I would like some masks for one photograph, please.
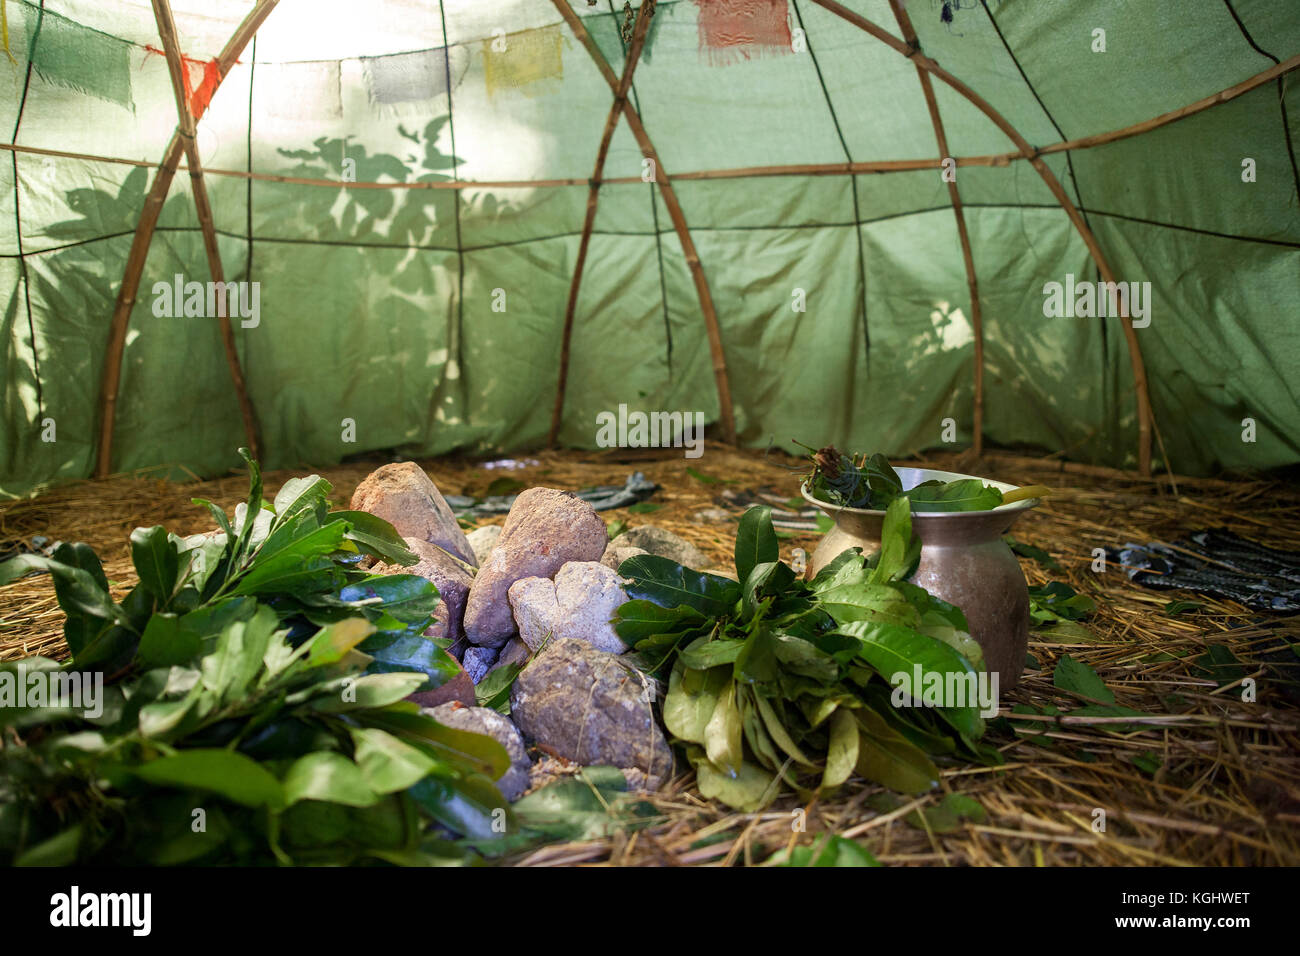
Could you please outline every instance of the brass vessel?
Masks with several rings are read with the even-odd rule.
[[[919,564],[911,580],[934,595],[960,608],[966,615],[971,635],[984,651],[986,671],[998,673],[1000,692],[1014,687],[1023,671],[1028,645],[1029,607],[1027,584],[1017,558],[1002,538],[1017,520],[1041,501],[1037,498],[1018,501],[987,511],[957,512],[912,512],[912,527],[922,543]],[[858,546],[867,555],[879,550],[884,511],[838,507],[814,498],[804,485],[802,496],[835,521],[809,560],[806,574],[810,578],[845,549]],[[930,469],[896,468],[905,490],[931,479],[946,481],[977,477]],[[1018,486],[985,479],[978,479],[1006,493]]]

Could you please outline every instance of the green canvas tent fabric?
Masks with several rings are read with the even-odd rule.
[[[233,328],[269,467],[324,465],[376,448],[417,455],[533,447],[546,440],[559,369],[562,332],[597,149],[614,96],[591,57],[550,0],[280,0],[214,92],[212,61],[255,5],[247,0],[174,0],[188,98],[203,110],[197,131],[226,278],[259,284],[259,322]],[[972,434],[975,333],[957,226],[941,169],[845,174],[686,176],[730,169],[938,159],[935,132],[913,62],[815,0],[659,0],[628,94],[675,188],[716,308],[740,442],[757,447],[798,439],[901,455]],[[1122,281],[1149,283],[1149,325],[1138,331],[1163,458],[1180,473],[1282,466],[1300,461],[1300,83],[1288,71],[1210,109],[1104,145],[1042,154]],[[94,471],[109,322],[147,192],[178,116],[153,10],[144,0],[5,0],[10,61],[0,58],[0,122],[11,148],[0,160],[0,494],[15,495]],[[921,51],[980,94],[1035,148],[1121,129],[1210,97],[1300,54],[1300,6],[1292,0],[1203,0],[1193,3],[908,0]],[[1045,316],[1045,283],[1099,279],[1081,236],[1028,161],[956,167],[983,313],[986,442],[1034,446],[1075,460],[1134,467],[1138,445],[1134,378],[1117,320]],[[701,307],[679,236],[626,120],[613,133],[574,319],[561,444],[593,447],[602,410],[701,411],[713,422],[721,413]],[[127,327],[115,423],[112,468],[212,475],[235,465],[244,430],[214,318],[157,315],[168,284],[210,278],[188,175],[171,184]],[[952,157],[1016,153],[1015,143],[965,97],[934,83]],[[622,5],[570,0],[616,77],[628,52]],[[851,0],[842,7],[901,36],[888,0]],[[345,183],[462,182],[463,189],[351,189]]]

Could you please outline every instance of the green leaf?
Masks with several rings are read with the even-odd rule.
[[[360,768],[340,753],[329,751],[319,751],[305,755],[294,762],[286,774],[283,785],[286,803],[290,805],[305,799],[323,801],[357,807],[374,806],[382,798],[368,785]]]
[[[745,646],[745,641],[732,639],[714,639],[709,635],[705,635],[692,642],[678,653],[678,658],[685,667],[699,671],[705,671],[711,668],[734,663]]]
[[[343,713],[357,709],[380,708],[404,699],[426,683],[428,677],[423,673],[392,672],[379,674],[368,674],[351,679],[341,690],[338,695],[318,698],[312,702],[312,710],[319,713]]]
[[[743,741],[741,715],[736,703],[735,682],[728,682],[719,694],[713,713],[704,730],[704,743],[709,761],[724,773],[735,775],[741,766],[743,755],[742,745]]]
[[[787,853],[784,849],[774,854],[770,861],[777,865],[791,867],[877,867],[881,865],[872,854],[856,842],[834,834],[825,834],[812,846],[796,846]]]
[[[982,825],[987,819],[987,812],[974,798],[955,792],[949,792],[936,805],[915,809],[905,817],[906,822],[915,827],[936,834],[946,834],[961,830],[965,821]]]
[[[1212,678],[1221,686],[1231,684],[1242,679],[1246,674],[1246,669],[1230,649],[1221,644],[1214,644],[1209,646],[1205,652],[1193,661],[1195,673]]]
[[[1047,585],[1029,587],[1031,619],[1037,623],[1059,620],[1080,620],[1096,610],[1096,604],[1094,600],[1077,592],[1069,585],[1063,582],[1049,582]]]
[[[739,595],[739,585],[729,579],[689,569],[668,559],[653,555],[636,555],[621,564],[619,574],[630,581],[623,590],[632,598],[648,600],[667,608],[686,605],[707,616],[716,617],[726,613]]]
[[[825,768],[823,772],[822,787],[828,790],[839,786],[849,779],[858,760],[859,742],[859,728],[851,710],[845,707],[839,707],[830,715],[830,733]]]
[[[1003,503],[1002,492],[976,478],[969,478],[946,482],[924,483],[904,493],[905,498],[910,501],[912,510],[922,512],[962,512],[992,510]]]
[[[1205,603],[1186,600],[1177,600],[1166,603],[1164,608],[1164,612],[1167,616],[1174,617],[1184,614],[1200,610],[1205,607]]]
[[[766,730],[776,745],[798,764],[811,769],[816,769],[817,765],[803,752],[785,726],[774,708],[761,694],[754,694],[754,700],[758,713]]]
[[[288,518],[302,511],[310,510],[314,512],[323,511],[327,497],[332,488],[331,482],[315,474],[304,477],[295,477],[287,480],[276,495],[272,508],[275,513],[275,525],[283,524]]]
[[[1008,536],[1003,539],[1011,548],[1014,553],[1020,556],[1030,558],[1043,567],[1058,572],[1062,570],[1060,565],[1047,551]]]
[[[52,576],[59,605],[67,616],[64,629],[65,638],[75,658],[112,624],[125,622],[125,616],[109,596],[101,569],[98,575],[73,563],[84,559],[84,553],[68,545],[60,545],[51,557],[29,554],[23,554],[0,563],[0,586],[4,586],[33,571],[46,571]]]
[[[1068,655],[1064,655],[1058,663],[1053,673],[1053,683],[1056,687],[1105,704],[1115,704],[1115,698],[1113,693],[1090,667]]]
[[[165,607],[175,593],[180,566],[180,555],[175,542],[162,525],[149,528],[136,528],[130,536],[132,559],[141,584],[154,598],[159,607]]]
[[[404,541],[389,522],[374,515],[361,511],[337,511],[329,514],[329,520],[344,519],[350,527],[346,534],[347,540],[353,541],[365,552],[386,563],[409,567],[418,563],[418,556],[409,550]]]
[[[241,574],[232,592],[238,594],[265,594],[292,593],[297,590],[326,590],[341,582],[342,574],[327,556],[339,550],[348,527],[346,522],[340,520],[315,528],[315,515],[302,511],[273,531],[256,553],[250,567]]]
[[[351,728],[350,732],[355,748],[355,762],[360,768],[365,781],[374,791],[381,794],[404,790],[426,777],[439,766],[435,761],[417,748],[378,728]]]
[[[773,800],[780,790],[774,775],[746,761],[733,773],[719,769],[709,762],[706,756],[695,748],[689,748],[688,755],[696,770],[697,784],[702,795],[707,799],[714,799],[744,812],[757,812]]]
[[[475,687],[475,699],[478,706],[485,707],[506,715],[510,714],[510,697],[515,680],[524,667],[524,663],[514,662],[490,670]]]
[[[628,513],[637,514],[641,514],[652,513],[660,509],[662,505],[658,503],[646,502],[639,502],[627,507]]]
[[[72,865],[76,860],[82,840],[82,824],[76,824],[27,849],[12,862],[15,867],[37,866],[42,867],[63,867]]]
[[[237,532],[232,530],[233,545],[231,551],[232,563],[237,566],[241,564],[249,549],[249,543],[257,523],[256,519],[262,509],[262,490],[263,486],[260,467],[247,448],[241,448],[237,450],[249,469],[250,487],[245,503],[245,518],[251,517],[255,520],[245,520]]]
[[[757,565],[779,561],[779,544],[771,520],[771,507],[757,506],[748,509],[740,519],[735,546],[735,564],[739,582],[746,582]]]
[[[866,707],[853,712],[861,730],[859,738],[859,751],[856,769],[861,776],[898,792],[915,794],[927,792],[938,785],[939,771],[927,755],[891,728],[880,715]]]
[[[924,690],[928,683],[938,680],[947,688],[949,674],[959,675],[968,688],[976,672],[969,661],[948,645],[934,638],[895,624],[869,621],[860,621],[841,625],[837,632],[860,640],[858,655],[892,686],[901,686],[913,700],[924,700]],[[983,736],[983,721],[975,704],[963,706],[948,706],[937,708],[938,712],[957,729],[973,739]],[[914,686],[917,666],[921,674],[921,686]]]
[[[721,484],[734,484],[737,482],[733,479],[722,479],[703,473],[692,467],[688,466],[686,469],[687,474],[698,481],[702,483],[710,485]]]
[[[1163,763],[1160,759],[1158,755],[1149,751],[1142,754],[1130,758],[1132,764],[1145,773],[1154,777],[1162,767]]]
[[[192,749],[156,759],[134,768],[133,773],[141,779],[156,784],[208,791],[245,806],[268,806],[276,810],[284,805],[284,795],[279,781],[257,762],[239,753],[223,749]]]
[[[705,620],[704,615],[689,605],[683,604],[667,608],[647,600],[637,599],[625,602],[617,609],[613,624],[615,632],[626,645],[633,646],[653,635],[676,633],[698,625]]]
[[[906,577],[909,571],[909,559],[913,541],[911,514],[906,498],[899,497],[890,503],[882,524],[881,547],[876,565],[868,580],[869,584],[881,584]]]
[[[324,628],[311,640],[307,658],[308,665],[312,667],[331,665],[340,661],[349,652],[375,631],[375,627],[363,618],[350,618]]]
[[[732,684],[730,674],[722,669],[702,672],[676,667],[670,676],[668,691],[662,706],[662,716],[669,733],[680,740],[704,744],[706,739],[706,730],[716,708],[719,698],[726,687]]]
[[[137,660],[142,668],[148,669],[189,663],[199,656],[203,642],[198,634],[182,626],[179,618],[173,614],[156,613],[151,618],[141,638],[137,652]]]

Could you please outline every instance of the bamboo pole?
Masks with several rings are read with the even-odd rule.
[[[1038,155],[1093,148],[1121,140],[1171,124],[1238,97],[1300,67],[1300,54],[1224,90],[1159,116],[1107,132],[1055,143],[1039,148]],[[205,167],[203,172],[209,176],[220,176],[286,184],[352,189],[410,189],[541,188],[591,185],[589,179],[575,178],[511,181],[450,180],[435,182],[344,182],[337,180]],[[770,165],[675,173],[674,180],[703,180],[773,176],[829,176],[901,172],[941,168],[938,159],[903,159],[899,160],[841,163]],[[147,161],[0,142],[1,151],[157,169],[163,164]],[[952,158],[958,167],[1005,167],[1028,158],[1020,151]],[[643,181],[638,177],[612,177],[601,180],[602,184],[635,184]]]
[[[622,101],[623,114],[645,157],[651,160],[661,195],[678,237],[699,298],[709,344],[718,397],[723,438],[729,444],[735,443],[735,422],[726,361],[717,316],[709,287],[685,218],[669,177],[650,138],[630,101],[625,96]],[[551,0],[581,44],[585,47],[610,88],[616,93],[619,81],[580,19],[566,0]]]
[[[981,306],[972,249],[959,190],[954,178],[946,183],[956,221],[969,291],[972,327],[974,335],[974,371],[973,450],[976,457],[983,454],[984,391],[984,342]],[[917,65],[917,72],[937,142],[941,161],[949,155],[946,134],[929,74]],[[890,0],[891,7],[907,44],[917,46],[917,35],[901,0]]]
[[[554,448],[561,423],[567,383],[572,331],[582,277],[597,210],[598,196],[609,149],[646,37],[650,20],[654,13],[655,0],[644,0],[638,10],[632,37],[619,83],[602,132],[588,195],[584,224],[567,303],[562,338],[559,375],[547,445]]]
[[[152,0],[155,17],[170,73],[177,106],[179,129],[190,175],[195,206],[203,237],[206,257],[212,281],[224,284],[224,274],[211,206],[196,142],[196,120],[191,112],[188,100],[181,51],[169,0]],[[218,326],[242,418],[247,442],[253,458],[261,460],[261,446],[259,430],[239,358],[225,295],[216,300]]]
[[[1031,163],[1064,210],[1084,242],[1104,281],[1114,283],[1116,279],[1094,235],[1050,168],[1041,160],[1040,155],[1004,116],[965,83],[922,54],[918,45],[908,43],[833,0],[813,0],[819,5],[863,30],[909,59],[915,64],[949,86],[987,116],[1018,147],[1021,156]],[[1141,475],[1150,475],[1152,416],[1146,372],[1140,347],[1125,302],[1120,319],[1129,352],[1135,387],[1138,418],[1138,464]]]
[[[168,191],[184,149],[183,139],[179,127],[170,140],[161,165],[144,203],[128,257],[110,326],[101,385],[101,416],[96,473],[100,478],[110,473],[116,406],[126,334],[152,236]],[[279,0],[261,0],[240,24],[217,58],[218,82],[225,77],[253,35],[277,4]]]

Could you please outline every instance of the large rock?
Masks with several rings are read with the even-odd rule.
[[[541,648],[547,639],[570,638],[585,641],[603,652],[620,653],[627,649],[616,633],[611,622],[618,607],[628,600],[617,573],[606,565],[596,562],[571,562],[564,565],[552,580],[534,577],[521,579],[512,585],[508,593],[521,639],[534,653]]]
[[[425,472],[414,461],[382,465],[359,484],[351,499],[351,510],[366,511],[389,522],[402,537],[419,539],[440,546],[454,556],[472,565],[476,565],[474,552],[448,504]]]
[[[533,653],[526,643],[519,637],[514,637],[503,646],[495,663],[488,671],[489,675],[497,669],[515,664],[522,666],[526,664]]]
[[[650,524],[626,530],[617,540],[623,548],[639,548],[650,554],[667,558],[686,567],[698,569],[712,565],[715,561],[694,545],[670,531]]]
[[[475,556],[475,564],[480,567],[484,565],[498,542],[502,529],[500,525],[491,524],[477,528],[467,534],[466,538],[472,549]]]
[[[602,564],[617,571],[622,563],[632,557],[648,553],[643,549],[636,547],[624,545],[622,535],[610,542],[601,558]]]
[[[516,679],[511,696],[511,715],[521,732],[545,751],[583,765],[604,765],[639,769],[645,776],[647,789],[656,789],[671,776],[673,759],[667,740],[654,718],[652,703],[659,695],[654,679],[642,673],[618,655],[601,651],[582,641],[563,638],[549,642]]]
[[[391,564],[380,564],[371,569],[374,574],[415,574],[432,581],[438,590],[441,600],[435,613],[435,626],[429,630],[430,636],[445,637],[451,640],[454,646],[462,643],[464,613],[473,578],[467,570],[441,547],[418,538],[404,537],[405,545],[420,558],[416,565],[409,567]],[[463,655],[452,653],[459,658]]]
[[[497,659],[498,653],[497,649],[475,646],[471,646],[465,649],[462,661],[465,669],[473,682],[477,685],[489,671]]]
[[[511,802],[515,801],[528,789],[531,764],[520,733],[509,719],[488,708],[450,703],[422,711],[445,726],[493,737],[503,746],[511,760],[511,766],[496,783],[503,796]]]
[[[509,587],[520,579],[530,577],[550,577],[569,561],[599,561],[608,540],[604,523],[590,505],[571,494],[548,488],[531,488],[519,494],[506,520],[496,547],[476,576],[467,603],[464,628],[471,643],[493,647],[502,646],[515,632],[515,624],[508,598]]]

